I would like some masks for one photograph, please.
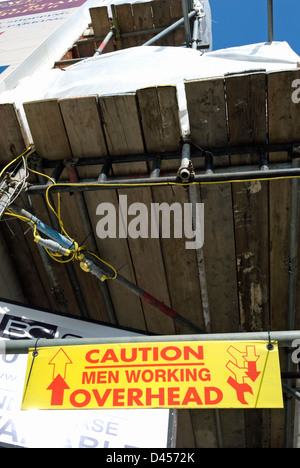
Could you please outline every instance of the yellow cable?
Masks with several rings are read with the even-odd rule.
[[[117,272],[115,268],[110,264],[105,261],[97,256],[97,255],[92,252],[88,251],[88,253],[95,257],[97,259],[101,262],[103,263],[111,269],[113,270],[114,274],[114,276],[112,277],[108,277],[105,275],[104,274],[101,280],[103,281],[109,279],[113,280],[114,279],[117,277]]]
[[[20,159],[29,151],[29,153],[27,157],[35,151],[36,150],[31,148],[33,148],[33,145],[30,146],[30,147],[26,149],[23,153],[18,156],[4,167],[0,173],[0,179],[5,171],[12,165]]]
[[[56,183],[48,187],[46,191],[46,196],[48,196],[50,190],[55,187],[74,187],[78,186],[83,187],[108,187],[111,185],[112,188],[142,187],[145,186],[178,186],[203,185],[210,185],[230,183],[240,183],[260,181],[286,180],[291,179],[300,178],[300,176],[294,176],[281,176],[275,177],[248,179],[235,180],[217,181],[205,181],[183,182],[162,182],[158,184],[149,182],[128,184],[124,183],[109,184],[105,183],[69,183]]]

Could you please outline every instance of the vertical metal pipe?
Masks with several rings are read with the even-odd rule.
[[[200,288],[202,305],[202,312],[204,320],[205,326],[205,330],[208,334],[211,333],[211,321],[209,301],[208,292],[206,272],[205,265],[203,248],[201,248],[196,250],[197,263]],[[223,448],[223,441],[221,425],[220,412],[217,408],[214,411],[218,448]],[[195,185],[189,185],[189,199],[193,206],[192,210],[193,216],[193,229],[195,229],[196,223],[194,217],[195,209],[194,207],[198,201],[197,189]]]
[[[116,8],[114,4],[111,5],[111,10],[112,14],[115,36],[117,47],[118,50],[120,50],[124,47],[122,45],[121,34],[119,26],[117,17]]]
[[[160,173],[161,162],[161,158],[158,157],[154,159],[152,168],[150,176],[150,178],[154,178],[159,177]]]
[[[198,50],[199,36],[200,24],[199,22],[200,20],[198,16],[196,16],[195,20],[194,18],[193,29],[192,47],[192,49]]]
[[[103,164],[100,175],[99,176],[97,182],[99,182],[99,183],[107,181],[108,175],[111,168],[111,162],[109,160],[105,160],[107,161]]]
[[[190,178],[191,172],[190,174],[191,154],[191,147],[189,143],[184,143],[182,148],[182,152],[181,165],[178,171],[178,175],[181,179],[183,181],[188,181]]]
[[[186,37],[186,47],[190,47],[191,43],[191,32],[189,16],[189,9],[188,5],[187,0],[182,0],[182,5],[184,20],[185,31]]]
[[[299,195],[299,187],[300,189],[299,179],[296,178],[292,179],[291,198],[290,230],[289,265],[288,308],[288,330],[294,330],[295,324],[296,298],[297,274],[298,235],[299,231],[299,208],[300,204]],[[286,448],[290,448],[291,442],[292,411],[292,404],[291,400],[287,400],[285,405],[286,425],[286,437],[285,444]],[[287,372],[291,372],[293,369],[293,365],[290,354],[288,354],[287,361]],[[292,159],[292,165],[295,169],[300,167],[300,158],[297,157]],[[287,385],[291,385],[291,380],[287,379]]]
[[[268,0],[268,42],[273,42],[274,38],[274,30],[273,7],[273,0]]]

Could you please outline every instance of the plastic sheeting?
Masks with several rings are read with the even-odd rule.
[[[59,69],[37,73],[29,78],[25,79],[13,90],[0,95],[0,103],[14,102],[22,116],[22,103],[25,102],[50,98],[62,98],[89,95],[102,95],[134,92],[139,88],[158,85],[177,85],[179,104],[184,132],[188,132],[188,125],[186,117],[186,103],[184,87],[185,80],[214,77],[232,73],[260,70],[272,71],[296,68],[300,58],[290,47],[286,42],[274,42],[255,44],[216,51],[203,54],[193,49],[170,47],[137,47],[87,59],[63,70]]]

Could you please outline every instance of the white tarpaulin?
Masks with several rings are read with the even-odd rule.
[[[150,2],[147,0],[11,0],[0,0],[0,92],[11,89],[16,86],[20,79],[31,76],[36,70],[44,69],[48,70],[52,68],[55,61],[60,59],[65,53],[82,34],[90,22],[89,8],[94,7],[107,6],[110,12],[110,4]],[[201,32],[203,41],[211,43],[211,12],[208,0],[195,0],[195,4],[201,13]]]
[[[177,85],[179,104],[182,120],[183,129],[187,132],[186,109],[186,103],[184,87],[185,80],[222,76],[226,74],[260,70],[272,71],[296,68],[300,58],[290,47],[286,42],[274,42],[272,43],[262,43],[220,50],[203,54],[195,49],[172,47],[137,47],[89,58],[63,70],[57,69],[37,73],[28,78],[21,81],[18,87],[10,92],[6,92],[0,95],[0,102],[5,103],[14,102],[22,115],[22,103],[25,102],[50,98],[63,98],[87,95],[101,95],[133,92],[140,88],[155,85]]]

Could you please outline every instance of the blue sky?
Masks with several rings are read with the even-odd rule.
[[[213,50],[217,49],[267,41],[268,37],[267,0],[210,0],[211,12],[212,10]],[[293,50],[300,56],[300,0],[273,0],[274,16],[274,41],[287,41]]]

